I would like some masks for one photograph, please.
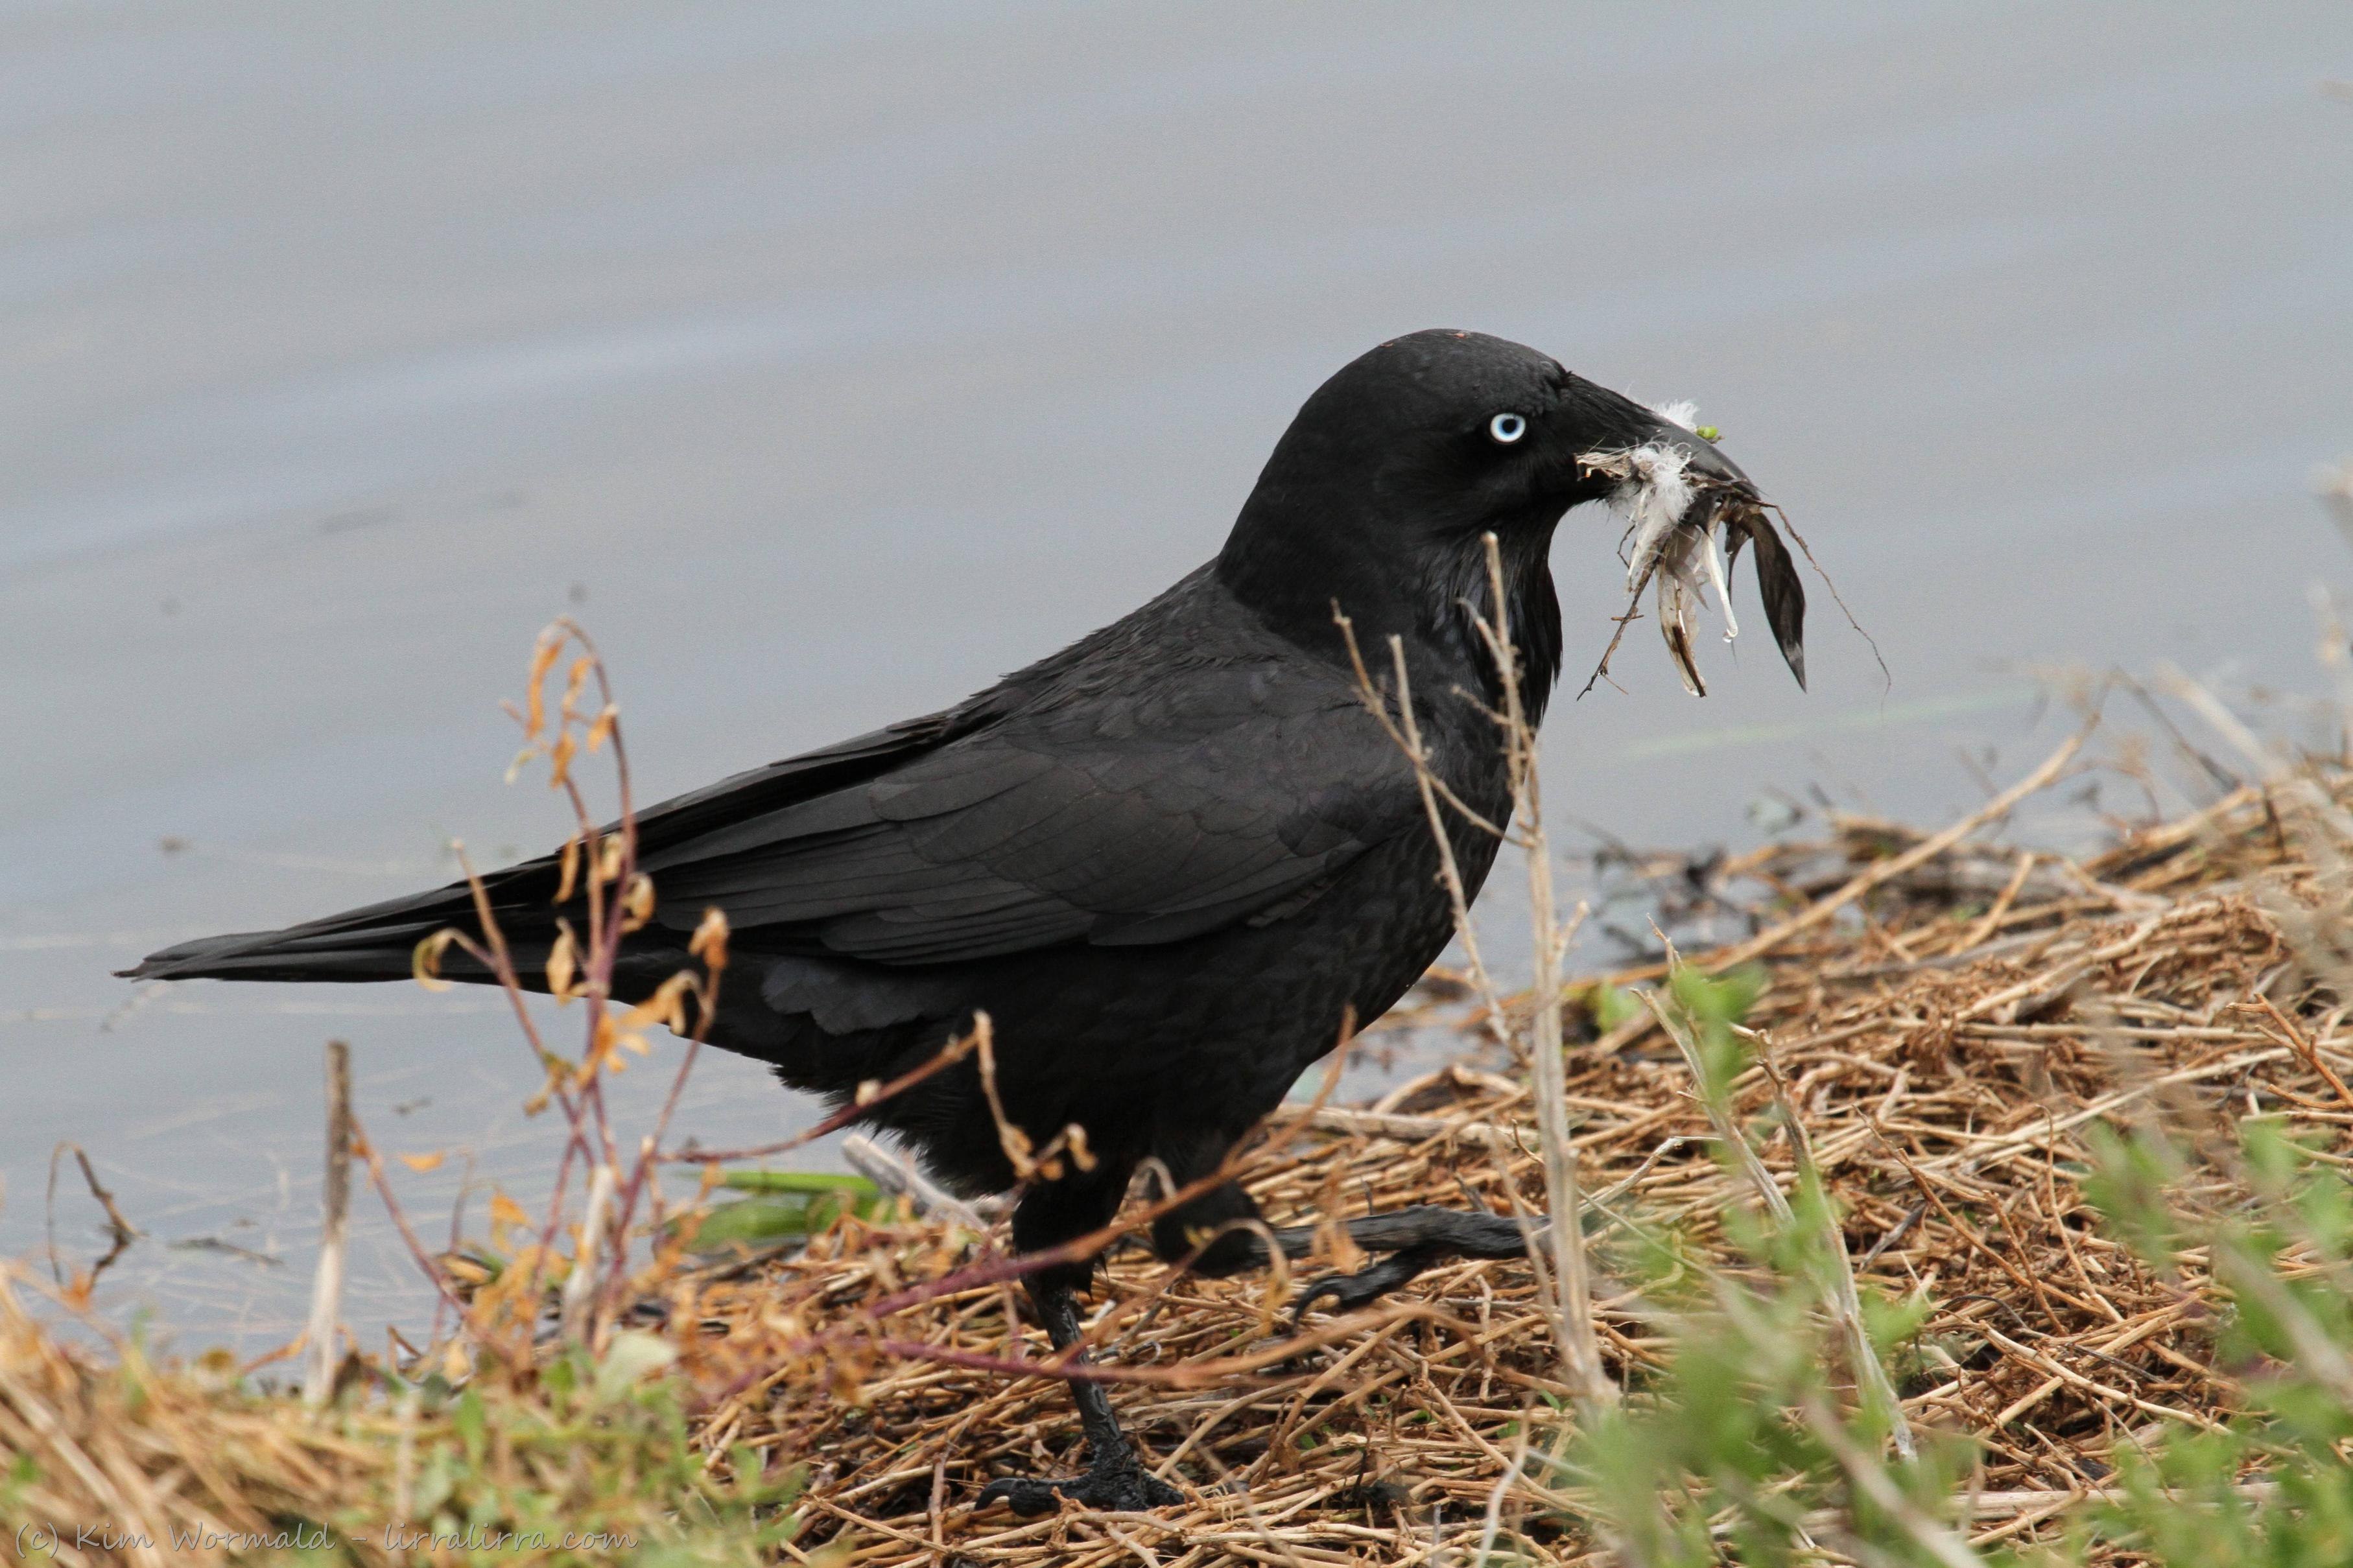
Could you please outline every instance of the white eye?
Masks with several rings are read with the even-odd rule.
[[[1526,420],[1518,413],[1506,412],[1494,415],[1488,427],[1491,437],[1498,443],[1507,445],[1515,443],[1523,437],[1526,429]]]

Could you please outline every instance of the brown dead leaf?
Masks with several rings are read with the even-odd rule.
[[[564,646],[565,635],[559,628],[551,626],[542,634],[534,654],[528,683],[525,735],[527,741],[537,742],[545,728],[543,685]]]
[[[559,921],[557,939],[551,951],[544,969],[550,992],[560,1006],[575,997],[574,984],[577,973],[577,955],[573,932],[568,922]]]
[[[443,928],[422,939],[412,952],[412,975],[422,987],[433,991],[450,990],[452,983],[438,977],[438,967],[448,947],[459,939],[460,933],[454,928]]]
[[[707,909],[689,944],[690,956],[700,959],[713,974],[726,967],[730,925],[723,910],[713,905]]]
[[[556,735],[548,751],[551,789],[561,787],[567,781],[570,763],[576,752],[577,744],[570,731],[566,731]]]
[[[622,901],[624,934],[638,931],[651,919],[655,907],[655,895],[651,879],[641,871],[632,876]]]
[[[532,1223],[529,1215],[511,1197],[501,1192],[492,1194],[490,1209],[495,1237],[498,1230],[506,1227],[530,1228]]]
[[[581,861],[582,837],[576,830],[566,841],[561,853],[559,886],[553,900],[558,907],[568,902],[574,895]]]

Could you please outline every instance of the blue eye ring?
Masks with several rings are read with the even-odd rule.
[[[1488,433],[1496,443],[1505,445],[1514,444],[1523,438],[1526,432],[1527,423],[1525,417],[1518,413],[1506,411],[1495,415],[1489,423]]]

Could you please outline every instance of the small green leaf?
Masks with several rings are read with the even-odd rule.
[[[758,1193],[785,1193],[808,1194],[848,1194],[863,1199],[880,1195],[875,1183],[860,1175],[834,1173],[753,1170],[735,1170],[723,1173],[721,1184],[732,1190]]]
[[[2126,1138],[2105,1123],[2095,1122],[2084,1129],[2084,1139],[2094,1158],[2094,1173],[2084,1182],[2085,1197],[2146,1264],[2162,1273],[2170,1273],[2175,1267],[2179,1242],[2179,1227],[2167,1200],[2166,1188],[2177,1163],[2168,1147],[2158,1137],[2144,1133]]]
[[[824,1229],[847,1212],[871,1218],[888,1218],[896,1202],[863,1177],[831,1173],[740,1171],[726,1173],[722,1184],[753,1195],[716,1205],[702,1215],[680,1216],[671,1228],[692,1227],[691,1247],[699,1253],[719,1252],[736,1247],[754,1247],[802,1241]]]
[[[843,1213],[847,1204],[843,1194],[780,1193],[756,1195],[715,1206],[702,1215],[693,1233],[691,1247],[698,1254],[723,1251],[734,1247],[754,1247],[802,1241],[823,1230]],[[694,1225],[698,1216],[687,1215],[676,1223],[682,1226]]]
[[[470,1385],[459,1397],[450,1412],[451,1424],[464,1447],[470,1463],[479,1468],[486,1450],[486,1411],[479,1392]]]
[[[608,1402],[617,1398],[644,1377],[669,1365],[677,1359],[677,1351],[664,1339],[641,1330],[625,1330],[615,1334],[596,1370],[594,1389],[599,1400]]]
[[[1604,1033],[1614,1030],[1641,1010],[1639,1003],[1630,991],[1603,982],[1594,987],[1589,1004],[1595,1026]]]

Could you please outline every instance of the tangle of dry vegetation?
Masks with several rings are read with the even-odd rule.
[[[1764,849],[1723,870],[1793,894],[1774,945],[1739,944],[1767,976],[1748,1019],[1767,1058],[1734,1081],[1735,1106],[1768,1172],[1789,1185],[1797,1144],[1771,1118],[1778,1075],[1842,1220],[1844,1243],[1866,1288],[1932,1307],[1892,1367],[1911,1425],[1975,1437],[1983,1452],[1966,1511],[1976,1545],[2028,1537],[2113,1485],[2119,1455],[2169,1429],[2213,1429],[2234,1409],[2243,1370],[2217,1365],[2216,1328],[2228,1312],[2201,1249],[2188,1248],[2168,1278],[2097,1225],[2085,1195],[2094,1131],[2157,1117],[2220,1141],[2241,1116],[2276,1117],[2333,1163],[2353,1163],[2353,1051],[2336,990],[2298,961],[2280,921],[2326,894],[2260,788],[2073,863],[1851,822],[1833,843]],[[803,1254],[706,1280],[687,1300],[705,1356],[764,1373],[711,1408],[707,1443],[768,1447],[812,1464],[812,1539],[855,1542],[858,1562],[1464,1563],[1533,1419],[1571,1403],[1528,1269],[1518,1263],[1465,1262],[1434,1273],[1392,1303],[1292,1336],[1267,1282],[1177,1278],[1137,1248],[1114,1256],[1092,1336],[1116,1376],[1151,1384],[1128,1411],[1190,1501],[1172,1514],[1015,1521],[962,1507],[995,1468],[1068,1466],[1073,1436],[1062,1394],[1049,1378],[1007,1381],[995,1365],[1013,1313],[999,1284],[896,1305],[962,1255],[965,1240],[924,1221],[845,1222]],[[1427,1203],[1539,1208],[1545,1193],[1526,1091],[1513,1079],[1457,1066],[1400,1087],[1374,1106],[1280,1117],[1242,1167],[1261,1206],[1279,1220]],[[1630,1227],[1668,1232],[1722,1269],[1751,1268],[1722,1223],[1749,1194],[1710,1152],[1711,1129],[1682,1056],[1647,1012],[1602,1031],[1593,1000],[1662,976],[1644,967],[1573,987],[1567,1098],[1597,1245]],[[1645,1305],[1658,1281],[1596,1279],[1603,1352],[1619,1381],[1638,1391],[1670,1350]],[[1523,1560],[1580,1561],[1588,1539],[1534,1486],[1501,1504]],[[818,1368],[773,1360],[777,1346],[854,1326],[872,1350]],[[1846,895],[1840,919],[1807,894]]]
[[[1852,1520],[1876,1509],[1919,1549],[1892,1561],[1973,1562],[2073,1529],[2081,1561],[2156,1561],[2082,1535],[2081,1520],[2165,1434],[2222,1431],[2274,1366],[2231,1347],[2234,1255],[2188,1238],[2158,1258],[2094,1210],[2124,1137],[2161,1132],[2180,1152],[2167,1201],[2213,1216],[2242,1210],[2250,1186],[2235,1140],[2247,1118],[2278,1126],[2324,1167],[2353,1168],[2353,988],[2340,971],[2353,774],[2331,766],[2268,780],[2080,860],[1986,847],[1975,836],[2072,765],[2073,742],[1986,810],[1936,835],[1846,819],[1825,842],[1771,846],[1716,868],[1721,897],[1748,889],[1754,934],[1690,963],[1698,973],[1756,966],[1736,1034],[1746,1054],[1708,1102],[1672,1005],[1634,1006],[1626,993],[1671,979],[1663,963],[1590,977],[1565,987],[1566,1091],[1600,1360],[1632,1412],[1657,1404],[1695,1292],[1764,1278],[1754,1169],[1805,1208],[1812,1169],[1864,1303],[1908,1303],[1915,1319],[1881,1348],[1900,1412],[1882,1430],[1971,1441],[1976,1457],[1941,1523],[1910,1505],[1829,1407],[1868,1408],[1869,1340],[1855,1325],[1807,1408],[1852,1496],[1789,1522],[1819,1561],[1853,1561]],[[71,1351],[0,1291],[0,1500],[12,1517],[259,1530],[299,1519],[359,1524],[355,1559],[405,1560],[365,1543],[369,1512],[416,1507],[430,1464],[448,1506],[515,1509],[513,1487],[539,1486],[618,1519],[621,1500],[724,1524],[719,1555],[857,1563],[1280,1564],[1643,1562],[1641,1540],[1598,1525],[1592,1487],[1562,1457],[1588,1391],[1567,1384],[1549,1298],[1525,1262],[1458,1262],[1360,1313],[1291,1320],[1294,1276],[1206,1281],[1159,1265],[1140,1244],[1113,1249],[1088,1332],[1096,1368],[1185,1505],[1157,1513],[1017,1519],[970,1506],[996,1473],[1070,1469],[1078,1436],[1047,1350],[1013,1309],[1019,1269],[974,1219],[902,1202],[842,1213],[804,1247],[691,1262],[672,1245],[638,1267],[550,1218],[489,1298],[444,1277],[464,1330],[403,1367],[350,1359],[334,1403],[312,1414],[216,1364],[165,1369]],[[1430,997],[1461,1008],[1466,1059],[1360,1107],[1288,1107],[1239,1158],[1237,1170],[1275,1222],[1330,1220],[1420,1202],[1541,1215],[1547,1193],[1536,1115],[1522,1081],[1466,1064],[1481,1042],[1535,1037],[1528,999],[1468,1000],[1436,976]],[[637,1016],[604,1021],[585,1069],[549,1079],[573,1126],[565,1159],[659,1203],[652,1145],[626,1169],[593,1098],[596,1066]],[[535,1399],[529,1439],[468,1437],[469,1378],[492,1401]],[[547,1460],[622,1428],[652,1434],[600,1469]],[[2288,1247],[2265,1279],[2333,1279],[2326,1247]],[[571,1270],[595,1289],[566,1319],[559,1285]],[[607,926],[582,944],[593,995]],[[2248,1496],[2268,1484],[2253,1465],[2231,1479]]]

